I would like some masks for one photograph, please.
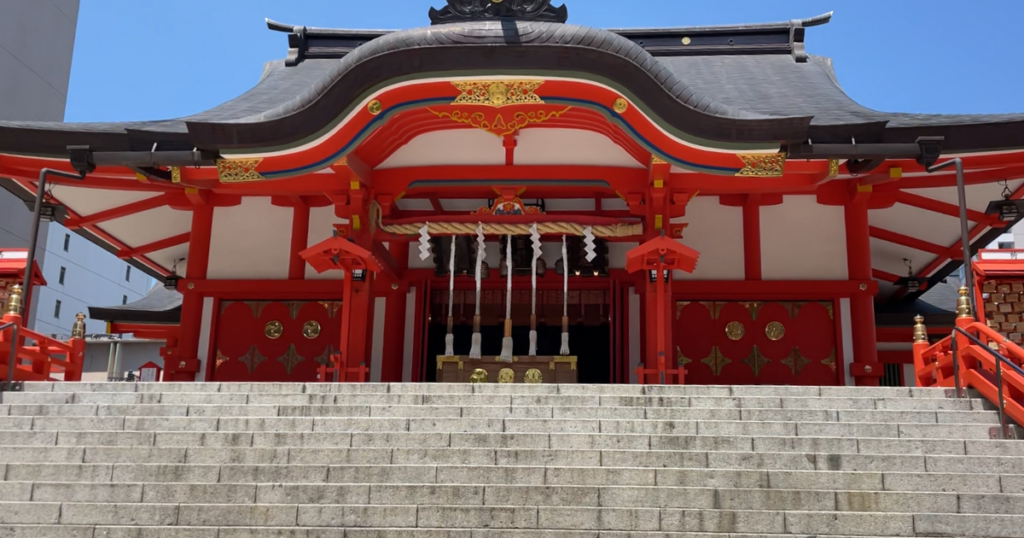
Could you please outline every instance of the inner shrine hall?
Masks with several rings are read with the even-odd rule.
[[[110,331],[165,339],[161,365],[163,381],[595,383],[878,385],[893,365],[909,364],[913,305],[961,267],[961,215],[973,249],[985,246],[1021,217],[990,209],[992,200],[1012,205],[1024,195],[1024,114],[939,115],[879,112],[862,106],[844,92],[831,60],[814,54],[807,34],[826,31],[832,14],[784,22],[711,27],[598,29],[568,24],[569,8],[546,0],[452,0],[425,11],[422,28],[391,31],[318,28],[266,21],[270,31],[283,33],[282,59],[268,61],[254,87],[231,101],[192,116],[168,120],[100,123],[0,122],[0,186],[31,202],[47,168],[81,177],[48,177],[46,203],[62,206],[67,226],[177,291],[167,317],[140,306],[102,309]],[[956,158],[965,184],[966,209],[960,212],[955,167],[936,168]],[[5,299],[23,291],[4,286]]]

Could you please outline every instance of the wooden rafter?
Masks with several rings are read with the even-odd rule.
[[[934,254],[938,256],[945,256],[950,248],[936,244],[902,234],[872,226],[868,230],[871,237],[910,248]]]
[[[68,229],[75,229],[116,219],[165,206],[175,202],[180,202],[182,197],[175,194],[163,194],[89,215],[72,218],[68,218],[64,224]]]

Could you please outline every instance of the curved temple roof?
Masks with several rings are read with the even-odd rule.
[[[149,150],[156,144],[160,150],[228,150],[261,149],[291,145],[322,129],[371,90],[401,79],[452,76],[509,74],[560,75],[597,80],[635,97],[666,123],[701,139],[729,143],[779,142],[784,143],[912,142],[921,136],[945,136],[945,153],[1024,147],[1024,114],[974,115],[938,115],[885,113],[865,108],[846,95],[838,84],[829,59],[806,54],[804,50],[805,29],[827,23],[831,13],[813,18],[776,23],[713,27],[603,30],[555,22],[520,20],[474,20],[399,31],[369,31],[296,27],[268,21],[270,29],[289,33],[288,58],[267,64],[258,85],[235,99],[201,113],[179,119],[145,122],[75,123],[0,122],[0,152],[67,156],[67,146],[84,145],[98,151]],[[508,52],[494,55],[494,47],[506,47]]]

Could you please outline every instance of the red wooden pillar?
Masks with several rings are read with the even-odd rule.
[[[381,382],[392,383],[402,381],[405,340],[405,326],[407,311],[407,295],[409,288],[408,282],[403,281],[391,283],[386,296],[382,355]],[[409,242],[392,241],[389,245],[389,252],[398,265],[397,269],[406,269],[408,264],[409,248]]]
[[[758,196],[749,194],[742,208],[745,280],[758,281],[762,279],[761,246],[760,215],[760,201]]]
[[[876,341],[876,331],[874,311],[874,298],[868,293],[854,295],[850,299],[850,316],[853,356],[849,374],[854,377],[856,385],[865,386],[877,386],[883,373],[882,366],[878,361]],[[872,274],[868,218],[868,200],[871,190],[871,186],[858,186],[857,192],[845,208],[845,218],[849,280],[871,282]]]
[[[309,222],[310,212],[309,206],[299,201],[293,208],[293,214],[289,257],[288,276],[289,280],[304,280],[306,263],[299,254],[308,247]]]
[[[164,364],[164,381],[195,381],[196,374],[199,370],[198,350],[202,323],[203,305],[203,296],[183,288],[183,295],[180,326],[180,335],[177,359]],[[213,216],[213,205],[204,204],[193,207],[191,233],[187,259],[186,280],[203,280],[207,277]]]

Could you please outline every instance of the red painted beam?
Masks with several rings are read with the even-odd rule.
[[[146,254],[162,250],[186,243],[190,240],[190,234],[189,232],[157,241],[137,247],[125,250],[119,250],[117,256],[121,259],[126,259],[135,257],[139,255]]]
[[[894,283],[901,277],[898,275],[890,273],[880,270],[876,269],[872,269],[872,273],[873,277],[879,280],[890,283]]]
[[[872,226],[869,231],[871,237],[910,248],[934,254],[938,256],[945,256],[948,252],[950,248],[944,246],[932,243],[898,233]]]
[[[901,191],[896,194],[896,202],[956,218],[960,216],[958,206],[923,196],[922,196]],[[986,222],[991,222],[996,219],[979,211],[967,209],[967,218],[971,221],[979,223]]]
[[[173,202],[180,201],[180,196],[172,194],[163,194],[133,203],[92,214],[92,215],[70,218],[65,221],[64,226],[70,229],[75,229],[101,223],[150,210],[168,205]]]

